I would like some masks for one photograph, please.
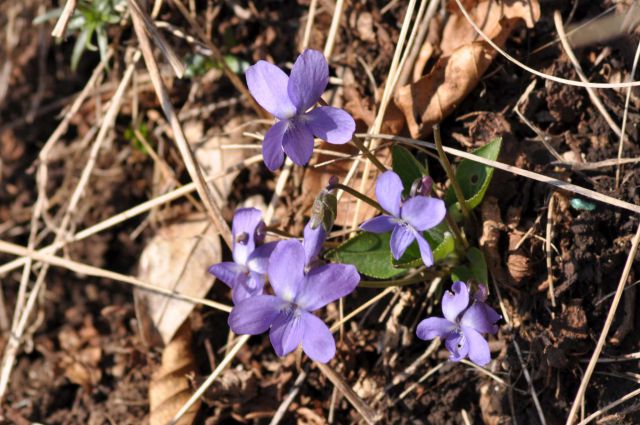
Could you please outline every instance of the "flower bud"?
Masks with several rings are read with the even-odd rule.
[[[424,176],[415,180],[412,185],[410,192],[410,197],[417,196],[430,196],[433,185],[433,179],[429,176]]]
[[[334,193],[327,190],[323,190],[318,195],[314,201],[312,208],[310,222],[309,222],[311,229],[315,229],[321,225],[326,232],[329,232],[333,226],[337,213],[337,198]]]

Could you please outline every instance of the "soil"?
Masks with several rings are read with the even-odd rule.
[[[540,424],[523,366],[527,368],[548,424],[564,424],[608,310],[640,219],[631,213],[598,202],[592,211],[575,208],[572,194],[497,170],[486,198],[495,200],[501,223],[492,274],[507,276],[496,282],[513,326],[503,323],[492,343],[494,361],[490,367],[501,383],[465,365],[449,362],[433,371],[446,357],[443,347],[421,361],[428,344],[415,337],[415,324],[429,313],[438,314],[437,296],[426,299],[429,283],[404,288],[402,297],[389,297],[346,325],[332,365],[367,404],[382,414],[382,424],[461,424],[465,416],[471,424]],[[130,285],[89,277],[52,267],[14,366],[1,410],[5,423],[85,424],[144,423],[149,417],[148,387],[161,362],[161,347],[149,345],[141,338]],[[75,74],[68,69],[75,36],[59,44],[49,39],[50,25],[33,26],[30,21],[53,4],[26,0],[17,10],[19,38],[7,57],[0,54],[0,65],[10,57],[12,65],[7,96],[0,100],[0,239],[26,247],[37,190],[35,173],[41,148],[100,60],[96,52],[85,53]],[[534,77],[498,55],[478,86],[441,125],[447,145],[470,150],[499,135],[505,140],[500,160],[640,205],[640,167],[633,163],[622,168],[620,188],[615,189],[615,167],[588,169],[561,164],[512,109]],[[268,423],[293,386],[302,367],[309,373],[281,423],[359,423],[360,416],[339,392],[332,403],[333,386],[320,371],[292,355],[280,360],[265,337],[253,337],[204,398],[194,423],[231,424]],[[383,12],[386,2],[347,2],[333,55],[335,67],[346,71],[342,103],[358,119],[359,129],[373,116],[376,101],[368,73],[382,89],[400,32],[405,2],[397,2]],[[248,18],[230,3],[195,2],[215,18],[198,17],[225,52],[252,63],[262,58],[284,66],[294,58],[303,35],[309,1],[286,6],[279,2],[237,2]],[[583,89],[539,80],[519,110],[547,136],[552,147],[570,161],[590,163],[617,157],[618,140]],[[134,115],[129,98],[98,158],[98,163],[72,224],[77,231],[150,199],[156,192],[154,161],[125,137]],[[122,76],[124,65],[118,58],[104,78],[104,91],[89,97],[51,154],[46,189],[50,203],[39,246],[54,239],[52,223],[58,223],[86,162],[89,144],[83,141]],[[183,198],[148,215],[131,219],[63,250],[66,258],[134,276],[140,254],[159,226],[190,214],[196,208]],[[504,49],[540,71],[575,80],[578,75],[556,42],[537,52],[537,48],[555,40],[554,9],[578,22],[592,18],[616,3],[609,0],[581,2],[572,13],[573,2],[540,0],[542,15],[534,28],[514,32]],[[196,372],[191,386],[201,383],[224,356],[228,330],[225,314],[199,306],[191,315]],[[575,51],[591,81],[602,81],[616,73],[623,80],[627,77],[640,36],[634,32]],[[598,364],[584,400],[588,414],[637,389],[640,360]],[[601,358],[611,358],[640,351],[635,289],[626,290]],[[190,80],[173,83],[170,89],[175,108],[195,109],[239,95],[225,77],[200,76],[199,89],[192,93]],[[226,219],[249,196],[255,195],[268,205],[274,189],[274,176],[262,164],[249,166],[235,178],[224,211]],[[181,183],[190,181],[176,148],[151,130],[162,127],[161,110],[149,85],[141,87],[138,113],[149,121],[150,133],[165,141],[159,151]],[[309,208],[302,200],[299,170],[295,170],[279,210],[277,228],[299,235]],[[225,122],[253,112],[243,99],[198,118],[209,135],[222,134]],[[624,157],[639,157],[640,91],[632,90]],[[548,204],[554,196],[552,269],[557,307],[548,299],[545,240]],[[640,424],[640,404],[632,399],[600,417],[599,423]],[[322,50],[334,2],[320,1],[309,46]],[[2,277],[2,294],[10,319],[17,299],[21,267]],[[621,123],[626,91],[597,91],[616,122]],[[130,27],[112,27],[109,35],[120,59],[136,40]],[[177,10],[164,5],[158,18],[186,31],[190,27]],[[345,300],[345,311],[351,311],[380,291],[361,288]],[[230,297],[223,285],[214,285],[207,298],[230,303]],[[170,38],[175,50],[184,56],[193,49],[182,37]],[[4,29],[13,1],[0,2],[0,22]],[[436,183],[444,181],[445,173],[432,158],[429,165]],[[628,281],[640,280],[640,262],[635,261]],[[324,315],[328,323],[339,317],[336,307],[329,307]],[[9,333],[0,334],[0,349],[6,348]],[[14,258],[0,253],[1,264]],[[534,233],[520,243],[530,228]]]

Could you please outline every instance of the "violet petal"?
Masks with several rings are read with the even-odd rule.
[[[395,217],[399,217],[400,213],[400,206],[403,187],[400,177],[394,171],[386,171],[380,175],[377,179],[375,191],[377,199],[381,206],[388,212]]]
[[[353,265],[339,264],[328,264],[323,266],[312,269],[307,275],[304,284],[295,301],[300,307],[308,311],[313,311],[351,293],[357,286],[361,278]]]
[[[487,364],[491,361],[490,350],[489,345],[482,335],[475,330],[471,328],[463,326],[462,331],[465,337],[468,348],[468,355],[470,360],[480,366],[483,366]]]
[[[303,113],[312,106],[319,101],[327,85],[329,78],[329,69],[328,64],[322,53],[316,50],[307,49],[301,54],[297,58],[292,69],[287,87],[287,91],[288,97],[295,106],[299,114]]]
[[[445,204],[442,200],[435,198],[423,196],[416,196],[404,202],[401,209],[401,217],[419,231],[424,231],[438,225],[444,218],[446,214],[446,208]]]
[[[421,233],[417,233],[416,237],[418,244],[422,260],[425,266],[428,267],[432,266],[434,263],[434,258],[433,253],[430,246],[428,242]]]
[[[444,338],[450,334],[456,327],[456,325],[445,318],[435,317],[430,317],[423,320],[417,325],[416,333],[418,337],[424,340],[430,340],[437,337]]]
[[[445,291],[442,300],[442,308],[444,316],[451,322],[457,322],[459,316],[467,307],[469,303],[469,291],[467,285],[461,281],[455,281],[452,286],[452,291]]]
[[[247,69],[245,74],[249,91],[256,101],[265,109],[273,115],[280,119],[286,119],[294,116],[296,112],[296,108],[290,99],[287,92],[288,91],[289,77],[278,67],[268,62],[261,60]]]
[[[324,322],[314,315],[304,311],[301,318],[304,328],[304,334],[302,340],[302,347],[304,351],[311,359],[322,363],[326,363],[334,357],[336,352],[335,341],[330,330]]]
[[[309,161],[313,152],[314,142],[313,134],[312,134],[307,126],[298,120],[290,120],[282,139],[282,147],[284,151],[291,159],[294,163],[300,166],[306,165]]]
[[[416,233],[409,227],[405,225],[397,224],[393,230],[390,241],[390,245],[393,256],[396,260],[400,259],[410,244],[414,241],[416,237]]]
[[[306,257],[304,249],[301,243],[294,239],[290,239],[279,242],[270,257],[268,272],[270,282],[277,296],[283,300],[290,302],[294,300],[302,288],[304,281],[304,270]]]
[[[273,322],[269,335],[271,343],[277,355],[282,357],[295,350],[301,342],[304,331],[304,327],[301,318],[300,312],[283,312],[278,315]]]
[[[314,109],[306,115],[307,118],[306,123],[315,136],[332,144],[345,144],[351,140],[355,131],[355,120],[345,111],[338,108],[327,106],[323,106]]]
[[[396,222],[393,221],[393,217],[385,215],[381,215],[370,219],[360,225],[360,229],[364,230],[368,232],[379,234],[380,233],[386,233],[392,231],[396,225]]]
[[[276,122],[265,134],[262,146],[262,152],[265,164],[270,171],[275,171],[282,165],[284,161],[283,138],[288,125],[288,120]]]
[[[245,334],[256,335],[265,332],[271,325],[274,319],[279,315],[282,308],[286,304],[280,299],[274,296],[268,295],[259,295],[246,299],[234,306],[228,318],[228,324],[232,331],[237,334]]]

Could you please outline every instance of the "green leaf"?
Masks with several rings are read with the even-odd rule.
[[[475,247],[470,247],[467,253],[466,258],[469,264],[456,266],[452,271],[451,279],[455,281],[459,280],[467,282],[470,279],[473,279],[480,283],[487,285],[488,283],[488,270],[484,256],[481,250]]]
[[[394,145],[392,148],[392,168],[395,173],[399,175],[404,187],[403,195],[407,197],[414,181],[428,174],[426,167],[419,162],[412,153],[402,146]]]
[[[393,259],[390,250],[390,234],[376,234],[363,232],[345,242],[335,249],[328,252],[325,257],[333,261],[348,264],[353,264],[357,268],[359,272],[367,276],[378,279],[390,279],[406,272],[405,270],[394,266]]]
[[[75,43],[72,54],[71,61],[71,70],[75,72],[84,51],[86,47],[88,38],[90,34],[89,30],[85,29],[79,35]]]
[[[477,207],[482,201],[489,186],[494,170],[494,168],[467,159],[463,159],[457,167],[455,177],[463,193],[467,204],[470,209]],[[474,151],[474,154],[486,159],[497,160],[501,147],[502,139],[498,137],[494,139],[486,145]],[[460,209],[454,192],[451,186],[445,194],[445,201],[448,206],[455,206],[456,211]]]

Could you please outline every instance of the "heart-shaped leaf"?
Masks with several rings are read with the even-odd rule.
[[[404,147],[395,144],[392,149],[392,168],[395,173],[399,175],[404,187],[403,195],[408,196],[412,185],[414,181],[424,176],[428,175],[428,169],[416,159],[414,155]]]
[[[326,254],[326,258],[336,262],[352,264],[357,268],[360,273],[378,279],[390,279],[407,271],[396,267],[393,262],[393,258],[390,249],[390,233],[376,234],[363,232],[348,240],[335,249],[330,251]]]
[[[468,207],[472,209],[480,205],[489,186],[494,170],[494,168],[464,158],[457,167],[455,177],[463,193]],[[497,160],[501,147],[502,139],[499,137],[494,139],[486,145],[474,151],[474,154],[487,159],[493,160]],[[450,206],[449,211],[457,215],[452,209],[456,210],[460,209],[454,192],[451,186],[445,194],[445,203]]]

